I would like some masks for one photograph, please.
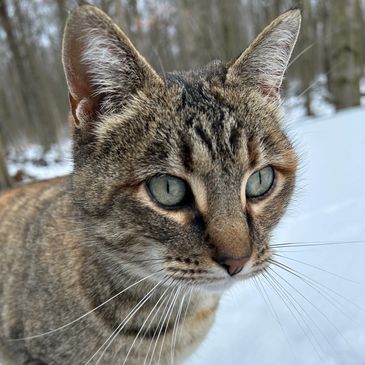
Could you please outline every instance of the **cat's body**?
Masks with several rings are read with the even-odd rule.
[[[295,10],[284,14],[269,26],[242,56],[229,64],[215,62],[196,72],[170,74],[163,79],[155,73],[120,30],[100,11],[85,5],[73,13],[66,28],[63,59],[69,88],[73,123],[75,169],[71,176],[23,186],[0,194],[0,349],[17,364],[63,365],[68,364],[178,364],[199,345],[212,324],[221,293],[237,280],[247,278],[263,270],[271,256],[268,247],[271,231],[285,210],[295,183],[296,157],[290,143],[281,129],[278,90],[299,30],[300,14]],[[262,55],[269,50],[270,55],[265,62]]]
[[[1,323],[2,344],[15,354],[15,364],[26,364],[31,360],[39,360],[47,364],[83,364],[89,359],[111,334],[112,328],[120,323],[154,285],[138,284],[117,300],[113,301],[71,326],[55,333],[29,340],[4,342],[8,339],[21,338],[42,333],[70,322],[96,307],[137,280],[124,273],[123,283],[112,283],[107,272],[110,268],[97,264],[98,256],[94,257],[84,246],[85,239],[79,231],[81,226],[74,223],[69,191],[69,177],[28,185],[1,194],[1,223],[0,234],[3,240],[0,259],[1,277],[8,277],[11,272],[13,277],[21,280],[3,280],[0,305],[3,317],[7,319]],[[185,319],[185,333],[179,334],[185,342],[177,341],[175,355],[189,353],[206,333],[211,324],[217,304],[217,298],[213,295],[202,298],[193,296],[190,309]],[[119,359],[118,355],[112,360],[113,356],[119,352],[123,354],[127,353],[137,333],[139,328],[165,289],[156,289],[155,296],[145,303],[144,308],[124,329],[123,343],[116,340],[104,355],[102,363],[112,364]],[[147,354],[149,340],[138,347],[138,355],[131,352],[128,364],[142,364]],[[171,339],[176,313],[172,313],[163,345],[170,349]],[[156,317],[146,338],[151,339],[163,312]],[[160,341],[156,347],[153,363],[157,363],[160,352],[161,336]],[[163,353],[161,361],[168,363],[171,355],[169,351]],[[15,223],[12,218],[20,216],[24,219]],[[79,342],[83,343],[82,347],[76,346]],[[49,320],[52,312],[53,319]]]

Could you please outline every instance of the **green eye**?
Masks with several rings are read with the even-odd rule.
[[[147,185],[150,192],[153,198],[159,203],[164,206],[168,207],[172,207],[176,206],[181,205],[186,198],[188,192],[188,188],[186,183],[181,179],[173,176],[167,175],[162,175],[153,177],[148,181]]]
[[[263,195],[269,191],[273,184],[275,176],[273,168],[270,166],[268,166],[256,172],[250,176],[247,182],[246,189],[246,196],[249,198],[254,198],[259,197]]]

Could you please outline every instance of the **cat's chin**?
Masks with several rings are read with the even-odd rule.
[[[255,275],[232,278],[223,279],[220,281],[213,281],[209,283],[196,283],[195,285],[197,290],[205,291],[210,293],[221,294],[233,287],[235,285],[239,283],[243,283],[244,282],[253,276],[256,276],[256,273]]]
[[[225,279],[220,280],[222,281],[214,281],[210,283],[206,283],[197,287],[201,287],[201,289],[207,291],[211,293],[216,293],[221,294],[231,288],[234,284],[238,282],[237,280],[233,280],[229,278]]]
[[[191,285],[195,290],[200,291],[205,291],[213,293],[220,294],[230,289],[235,284],[244,282],[251,278],[260,274],[264,270],[260,268],[261,269],[254,270],[250,272],[241,273],[237,275],[232,277],[228,275],[213,279],[207,280],[206,279],[189,281],[189,285]],[[183,281],[181,281],[183,286],[187,284]]]

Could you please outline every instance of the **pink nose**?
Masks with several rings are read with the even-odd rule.
[[[250,257],[251,256],[244,256],[246,257],[234,258],[226,257],[222,258],[218,258],[216,261],[223,267],[226,269],[230,276],[232,276],[238,274],[243,268],[245,264],[249,261]]]

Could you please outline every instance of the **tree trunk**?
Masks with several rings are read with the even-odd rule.
[[[334,104],[337,110],[349,107],[360,105],[360,83],[362,63],[361,56],[361,28],[362,20],[361,9],[359,0],[343,0],[331,2],[331,6],[329,7],[330,25],[331,44],[329,49],[330,53],[331,89]]]
[[[12,181],[8,173],[6,159],[5,151],[3,147],[2,142],[1,135],[0,137],[0,190],[3,189],[10,188],[12,185]]]
[[[20,91],[24,107],[29,118],[32,119],[32,111],[28,103],[28,95],[31,94],[29,87],[29,81],[26,69],[23,62],[21,52],[18,46],[18,43],[15,32],[13,30],[13,26],[11,20],[9,16],[6,0],[0,0],[0,21],[5,31],[9,48],[13,56],[14,60],[14,64],[18,73],[18,77],[21,83]]]
[[[28,101],[32,102],[34,109],[34,115],[37,116],[35,126],[41,145],[47,150],[51,144],[57,141],[57,106],[50,90],[50,77],[45,74],[44,70],[41,66],[41,60],[46,58],[46,55],[42,55],[42,48],[37,46],[37,42],[32,31],[31,24],[24,11],[21,6],[20,0],[13,0],[16,20],[23,26],[18,31],[19,37],[18,41],[23,51],[23,55],[27,61],[29,79],[28,84],[29,91],[27,97]]]
[[[314,45],[315,39],[315,25],[313,21],[312,11],[311,4],[310,0],[302,0],[303,20],[302,33],[300,41],[300,48],[303,48],[303,55],[299,58],[301,58],[300,69],[303,90],[307,90],[304,95],[305,99],[304,104],[306,112],[306,115],[310,116],[314,115],[312,108],[312,85],[314,81],[315,77],[315,51]],[[310,47],[306,50],[305,49],[306,47]]]

